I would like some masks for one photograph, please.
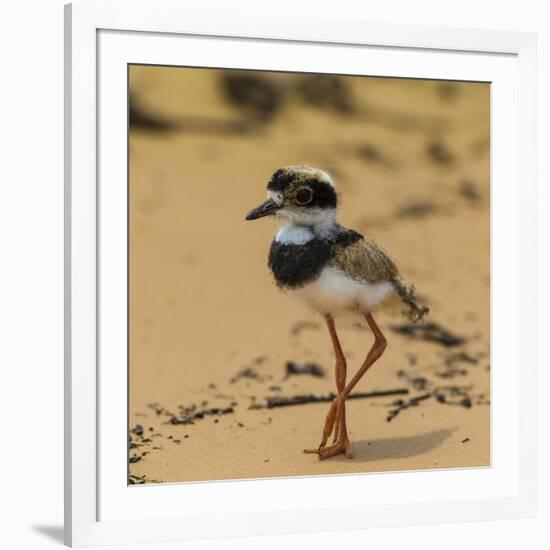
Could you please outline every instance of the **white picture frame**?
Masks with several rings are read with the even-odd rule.
[[[282,533],[534,516],[536,503],[535,344],[536,292],[535,281],[536,211],[535,174],[536,96],[536,34],[379,24],[350,19],[324,20],[220,13],[218,17],[174,5],[158,10],[153,2],[131,6],[82,2],[65,8],[66,134],[66,325],[65,542],[72,547]],[[129,487],[120,454],[126,452],[126,402],[120,394],[126,385],[125,344],[125,214],[121,210],[126,200],[126,65],[132,62],[304,70],[377,75],[481,80],[494,82],[492,102],[492,216],[493,259],[492,304],[493,363],[503,365],[492,378],[492,465],[488,469],[374,474]],[[192,495],[194,503],[217,501],[220,506],[201,515],[184,508],[184,501]],[[346,496],[344,507],[320,507],[319,494],[328,491]],[[106,413],[119,420],[112,426],[101,420]],[[270,506],[261,505],[261,494],[270,491]],[[290,491],[297,496],[292,503],[285,502],[284,494]],[[101,187],[100,180],[114,184]],[[498,245],[507,241],[509,250]]]

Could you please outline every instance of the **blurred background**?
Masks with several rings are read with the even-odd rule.
[[[145,66],[129,66],[130,150],[130,457],[131,483],[485,465],[489,464],[490,376],[489,358],[490,236],[490,84],[382,78]],[[413,332],[399,320],[382,317],[378,320],[390,340],[387,354],[361,381],[359,390],[407,389],[407,398],[400,404],[393,398],[352,402],[348,416],[356,458],[320,462],[300,450],[318,444],[327,404],[314,404],[274,410],[251,406],[273,395],[324,394],[334,390],[332,349],[321,320],[276,290],[267,267],[267,252],[276,227],[274,220],[245,223],[245,213],[264,199],[266,182],[278,167],[306,163],[331,173],[339,193],[339,221],[377,240],[388,252],[431,309],[430,324],[423,333]],[[359,319],[342,321],[339,328],[350,372],[356,371],[372,339]],[[288,363],[319,366],[318,375],[287,376]],[[388,422],[388,411],[397,409],[400,415]],[[191,418],[196,411],[207,411],[206,417]],[[446,335],[455,339],[452,345],[445,344]],[[207,412],[232,408],[227,414]]]

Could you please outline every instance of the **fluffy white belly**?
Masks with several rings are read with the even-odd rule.
[[[310,306],[322,313],[340,313],[346,311],[373,311],[394,294],[395,290],[391,282],[370,283],[358,281],[350,277],[340,270],[334,267],[325,267],[318,279],[304,287],[290,291],[290,294],[304,301]]]

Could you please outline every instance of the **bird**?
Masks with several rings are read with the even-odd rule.
[[[326,416],[319,447],[303,449],[307,453],[314,453],[323,459],[343,454],[350,459],[353,455],[346,423],[345,402],[350,393],[370,367],[382,356],[387,346],[387,340],[372,315],[380,310],[395,307],[411,322],[420,322],[430,310],[419,303],[415,295],[415,288],[401,276],[396,265],[386,252],[375,241],[337,223],[338,196],[332,177],[325,171],[305,165],[293,165],[277,169],[267,183],[267,199],[247,214],[245,219],[249,221],[275,215],[281,226],[271,243],[267,262],[276,284],[282,291],[299,299],[323,317],[328,329],[335,357],[335,373],[337,392]],[[352,378],[347,382],[347,362],[336,330],[335,317],[349,313],[363,316],[374,336],[374,341],[361,366]],[[332,445],[327,444],[332,434]]]

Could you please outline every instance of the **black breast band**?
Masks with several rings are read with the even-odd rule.
[[[315,238],[303,244],[284,244],[274,240],[271,245],[268,260],[268,265],[274,276],[277,286],[292,289],[299,288],[317,279],[320,275],[322,270],[334,255],[336,247],[345,247],[363,238],[359,233],[339,227],[337,231],[328,239]]]

